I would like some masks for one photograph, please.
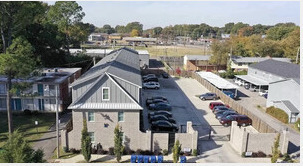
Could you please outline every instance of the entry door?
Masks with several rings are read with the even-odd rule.
[[[42,110],[43,112],[44,108],[44,99],[38,99],[39,109],[40,110]]]
[[[43,88],[43,84],[38,84],[38,92],[39,96],[43,96],[44,95],[43,92],[44,92]]]

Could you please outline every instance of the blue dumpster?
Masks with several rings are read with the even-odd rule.
[[[151,156],[150,161],[150,163],[156,163],[156,156]]]
[[[131,163],[136,163],[136,160],[137,156],[135,155],[131,155]]]
[[[144,156],[143,161],[144,159],[144,163],[149,163],[149,160],[150,156]]]
[[[158,159],[158,163],[163,163],[163,156],[159,156],[157,157]]]
[[[180,163],[186,163],[186,156],[181,156],[180,159]]]
[[[138,155],[137,162],[138,163],[143,163],[143,156],[142,155]]]

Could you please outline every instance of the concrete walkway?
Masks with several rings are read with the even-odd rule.
[[[52,162],[52,157],[56,148],[56,129],[55,124],[50,127],[49,131],[44,134],[40,139],[36,140],[33,141],[33,147],[35,150],[39,149],[39,148],[43,150],[45,155],[44,154],[44,159],[48,161],[48,162]],[[64,128],[71,117],[72,113],[68,113],[63,115],[58,119],[60,119],[60,123],[59,128],[60,130]],[[59,139],[60,141],[60,138]]]

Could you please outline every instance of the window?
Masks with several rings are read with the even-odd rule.
[[[88,132],[88,136],[89,135],[91,139],[91,143],[94,143],[95,141],[95,139],[94,132]]]
[[[88,121],[90,122],[94,122],[95,120],[94,112],[88,112]]]
[[[5,109],[6,109],[6,99],[4,98],[0,98],[0,108]]]
[[[109,88],[107,87],[103,87],[102,90],[102,100],[109,100]]]
[[[118,113],[118,122],[120,122],[124,121],[124,113],[125,112],[121,111],[119,112]]]

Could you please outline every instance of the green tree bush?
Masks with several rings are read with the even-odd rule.
[[[271,161],[272,163],[276,163],[278,158],[279,158],[280,154],[279,145],[280,137],[280,133],[279,133],[276,138],[274,142],[274,144],[272,148],[272,154]]]
[[[181,146],[179,140],[177,140],[174,145],[173,148],[173,162],[176,163],[178,162],[181,150]]]
[[[83,119],[83,127],[82,131],[81,146],[81,150],[82,154],[88,163],[91,158],[91,153],[92,149],[91,144],[91,139],[88,133],[87,128],[87,124],[86,119]]]
[[[122,143],[123,139],[122,141],[122,136],[121,127],[118,125],[117,125],[114,130],[114,153],[116,157],[117,162],[120,162],[124,147],[123,147]]]
[[[32,149],[26,139],[25,141],[24,135],[17,130],[15,130],[11,135],[10,133],[9,138],[2,148],[2,150],[0,154],[0,160],[1,162],[10,163],[41,163],[46,161],[43,158],[44,154],[43,150],[39,149],[35,151],[36,150]]]

